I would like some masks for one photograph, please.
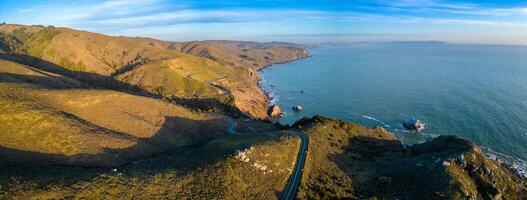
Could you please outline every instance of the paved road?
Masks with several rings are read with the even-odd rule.
[[[304,132],[298,131],[299,132],[293,131],[292,133],[300,137],[301,141],[301,144],[298,152],[297,159],[295,164],[294,169],[281,197],[282,200],[291,200],[295,198],[298,190],[303,172],[304,167],[308,149],[309,137]],[[226,117],[225,119],[228,124],[227,132],[229,135],[233,135],[240,134],[236,130],[237,124],[232,118]]]
[[[297,159],[294,169],[287,185],[282,195],[281,199],[284,200],[291,200],[295,199],[301,179],[307,154],[309,137],[303,132],[292,132],[296,135],[300,137],[301,141],[301,143],[300,148],[298,152]]]

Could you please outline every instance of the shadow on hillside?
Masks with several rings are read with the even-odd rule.
[[[55,184],[65,186],[69,186],[80,181],[89,181],[102,174],[116,174],[120,172],[122,176],[137,177],[144,175],[154,175],[158,173],[170,171],[177,172],[177,176],[183,176],[193,171],[205,168],[226,159],[234,153],[235,149],[243,149],[267,140],[250,140],[251,136],[240,137],[236,136],[227,136],[225,121],[220,118],[212,120],[195,120],[178,117],[166,117],[165,123],[152,137],[143,139],[131,138],[137,141],[136,145],[123,149],[106,149],[102,152],[97,154],[83,154],[69,155],[35,152],[0,146],[0,186],[7,188],[11,187],[24,180],[34,182],[38,186],[44,187],[49,184]],[[132,137],[113,132],[114,137]],[[118,172],[113,172],[111,168],[118,168]]]
[[[179,104],[191,109],[197,109],[209,111],[218,111],[234,115],[235,117],[243,116],[241,111],[228,103],[223,103],[217,98],[209,97],[199,98],[177,97],[179,96],[165,97],[153,93],[139,87],[113,78],[112,75],[108,76],[95,73],[69,70],[54,63],[32,56],[20,54],[14,54],[0,53],[0,59],[2,59],[21,64],[33,67],[37,69],[61,75],[82,82],[81,88],[109,89],[136,95],[159,99],[169,99]],[[22,77],[25,75],[18,75],[18,78],[22,80],[29,80],[29,83],[42,83],[43,79],[34,77]],[[138,66],[131,65],[129,66],[125,66],[125,70],[130,70]],[[52,87],[49,89],[64,89],[64,87]]]
[[[111,78],[111,77],[102,75],[95,73],[76,71],[69,70],[63,67],[51,62],[35,57],[27,55],[19,54],[12,54],[0,53],[0,59],[2,59],[21,64],[36,68],[37,69],[57,74],[74,79],[80,81],[85,84],[87,88],[111,89],[136,95],[147,96],[157,98],[161,98],[158,96],[150,93],[136,86]]]
[[[140,138],[124,133],[117,132],[97,125],[68,113],[63,113],[70,119],[74,120],[83,124],[87,127],[90,127],[93,132],[99,134],[107,134],[113,137],[137,143],[134,145],[123,149],[109,148],[104,148],[102,152],[95,154],[81,154],[69,155],[37,152],[13,149],[0,146],[0,163],[5,166],[11,163],[16,164],[20,163],[42,165],[40,164],[55,165],[67,165],[89,167],[111,167],[120,166],[135,160],[161,153],[168,150],[179,147],[199,146],[211,139],[221,137],[226,135],[225,131],[226,127],[224,120],[220,119],[208,120],[196,120],[179,117],[165,117],[165,121],[161,128],[149,138]],[[57,137],[60,137],[60,133],[57,133]]]
[[[9,83],[26,83],[35,84],[40,86],[44,86],[45,88],[58,89],[83,88],[83,86],[77,82],[70,79],[64,78],[44,76],[28,75],[17,74],[11,73],[6,73],[0,72],[0,82]]]
[[[341,170],[345,172],[352,182],[355,195],[362,199],[374,197],[382,199],[444,199],[440,194],[445,194],[449,184],[449,180],[440,166],[441,164],[436,161],[438,154],[432,154],[433,151],[418,153],[412,152],[414,148],[404,149],[398,140],[386,140],[370,137],[359,136],[361,137],[355,137],[350,140],[345,152],[341,154],[336,155],[332,158]],[[446,145],[444,148],[450,148]]]
[[[334,155],[332,158],[340,169],[346,173],[351,180],[353,185],[352,191],[361,198],[367,198],[372,197],[369,195],[379,194],[377,190],[383,188],[387,183],[381,183],[378,181],[383,179],[383,172],[385,168],[393,167],[394,163],[394,154],[400,153],[403,149],[403,148],[399,141],[393,140],[385,140],[377,138],[364,136],[357,136],[350,139],[345,151],[341,154]]]

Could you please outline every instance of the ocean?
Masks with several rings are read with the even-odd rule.
[[[504,159],[519,161],[512,167],[523,168],[527,167],[522,160],[527,160],[527,46],[465,45],[426,42],[399,42],[397,43],[364,43],[327,46],[311,49],[311,57],[286,64],[274,65],[261,71],[262,85],[272,98],[272,103],[277,103],[286,114],[279,122],[286,124],[290,124],[303,117],[319,114],[358,123],[370,127],[381,126],[397,136],[405,144],[410,145],[424,142],[436,136],[446,134],[457,135],[470,139],[490,152]],[[405,130],[402,123],[413,117],[426,123],[426,128],[419,132]],[[293,105],[301,105],[303,109],[300,113],[292,110]]]

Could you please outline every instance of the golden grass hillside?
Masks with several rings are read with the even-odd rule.
[[[150,93],[161,95],[167,98],[192,98],[197,99],[210,98],[220,104],[220,110],[234,110],[245,115],[256,118],[267,118],[267,110],[268,104],[265,94],[258,86],[259,78],[256,73],[256,69],[273,64],[286,62],[307,56],[307,52],[302,48],[292,44],[258,43],[223,41],[225,42],[213,41],[178,43],[167,42],[148,38],[107,36],[100,34],[52,26],[29,26],[9,24],[0,25],[0,48],[4,53],[3,57],[8,57],[33,66],[76,79],[89,84],[110,89],[127,90],[132,87],[140,88]],[[225,91],[229,93],[230,97],[221,96]],[[116,84],[123,80],[126,84]],[[214,85],[223,87],[219,89]]]
[[[471,142],[455,136],[441,136],[426,143],[407,148],[403,147],[395,137],[381,128],[370,129],[356,124],[317,116],[297,122],[295,126],[304,130],[310,137],[308,155],[298,197],[306,197],[310,199],[480,199],[523,199],[527,198],[526,181],[495,161],[491,160],[481,152],[481,149]]]
[[[300,140],[296,137],[290,136],[285,132],[271,132],[269,133],[251,134],[240,136],[230,136],[213,140],[202,145],[175,149],[157,156],[136,161],[128,165],[113,169],[60,167],[56,166],[38,167],[28,167],[20,166],[16,168],[0,167],[0,199],[95,199],[128,199],[132,198],[145,199],[278,199],[290,175]],[[244,154],[245,161],[235,153]]]
[[[309,56],[309,54],[302,46],[286,43],[263,43],[232,41],[196,41],[180,43],[174,43],[170,45],[169,49],[179,50],[179,51],[211,59],[227,65],[238,66],[252,67],[258,70],[273,64],[288,62]]]
[[[57,88],[68,88],[79,87],[83,84],[78,81],[67,77],[66,77],[35,68],[13,62],[7,61],[0,58],[0,74],[2,74],[0,81],[4,82],[25,83],[30,83]]]
[[[153,49],[165,49],[166,43],[158,40],[143,38],[117,37],[108,36],[100,34],[63,28],[36,26],[28,26],[7,24],[0,26],[0,32],[10,36],[17,42],[20,47],[15,49],[15,53],[25,54],[52,62],[65,68],[76,71],[90,72],[105,75],[109,75],[116,70],[124,66],[138,62],[145,58],[142,55],[146,52]]]
[[[160,100],[108,90],[102,90],[79,88],[75,81],[55,74],[42,72],[35,69],[6,61],[1,61],[0,66],[0,106],[2,110],[0,119],[1,141],[3,159],[12,160],[18,156],[23,158],[27,155],[28,160],[48,160],[54,163],[90,166],[111,166],[123,164],[132,160],[162,152],[171,148],[192,145],[223,135],[227,125],[222,116],[193,111],[183,107]]]

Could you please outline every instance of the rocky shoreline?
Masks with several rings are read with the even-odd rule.
[[[312,57],[310,53],[308,52],[310,51],[304,50],[305,52],[305,56],[296,58],[294,59],[282,62],[279,62],[272,64],[264,66],[258,69],[257,68],[257,72],[260,72],[264,70],[273,66],[278,65],[290,63],[304,59],[311,57]]]
[[[257,84],[260,89],[264,92],[266,98],[266,102],[268,102],[268,106],[278,105],[277,104],[272,102],[273,98],[273,95],[271,95],[272,92],[268,89],[264,87],[264,80],[261,78],[260,73],[263,73],[266,69],[279,65],[290,63],[301,60],[306,59],[311,57],[311,54],[306,50],[305,49],[306,53],[304,57],[300,57],[295,59],[283,62],[281,62],[265,66],[257,70],[258,74],[258,75],[260,79]]]

